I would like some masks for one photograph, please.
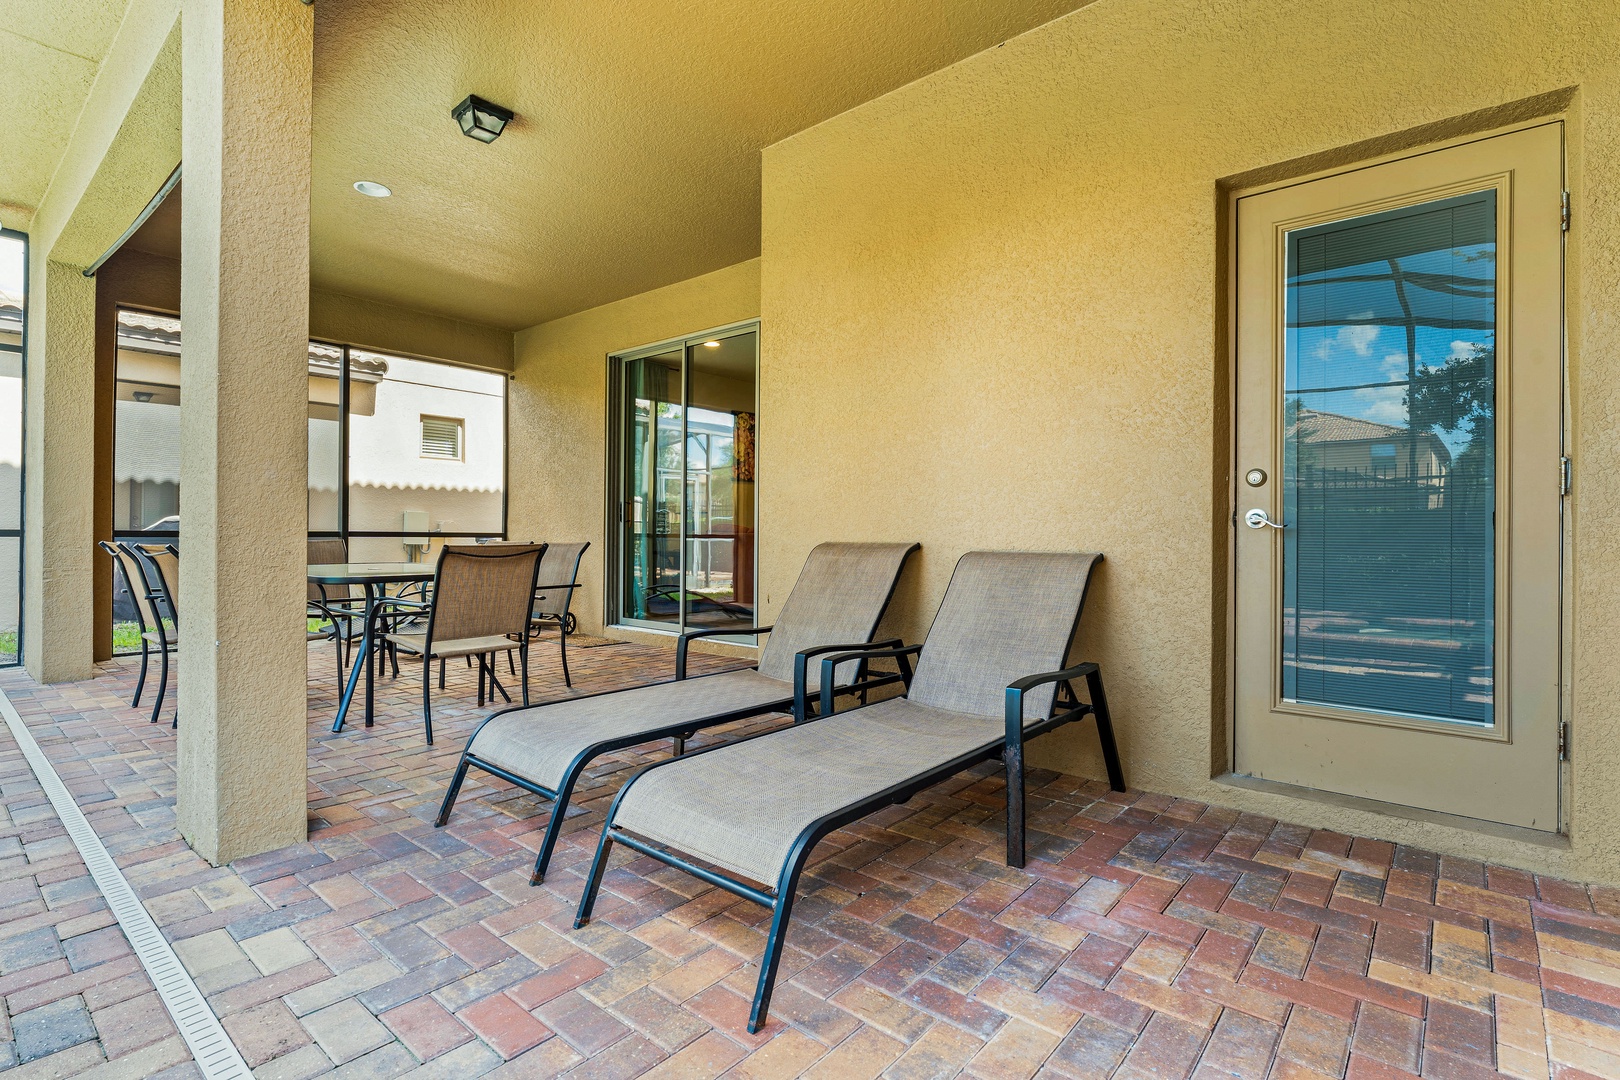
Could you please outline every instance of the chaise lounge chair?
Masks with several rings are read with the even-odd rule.
[[[645,766],[629,778],[610,808],[574,926],[587,924],[614,841],[774,911],[747,1030],[756,1033],[764,1022],[799,877],[814,846],[826,835],[982,761],[1004,759],[1007,772],[1007,865],[1024,865],[1023,742],[1087,715],[1095,716],[1112,789],[1125,790],[1098,666],[1088,662],[1063,670],[1097,554],[975,553],[961,557],[924,645],[835,654],[822,659],[825,667],[856,659],[895,658],[908,678],[908,693],[836,715],[825,695],[820,719]],[[1072,683],[1087,682],[1090,702],[1079,702]],[[910,674],[909,657],[917,656],[915,675]]]
[[[823,543],[811,552],[773,627],[727,627],[686,632],[677,642],[676,680],[495,713],[476,729],[466,746],[435,823],[445,825],[469,768],[477,767],[554,802],[531,881],[541,883],[555,847],[574,786],[589,763],[603,754],[656,739],[673,738],[675,755],[684,753],[684,741],[702,729],[766,713],[791,711],[796,723],[808,718],[811,695],[819,691],[824,703],[837,694],[898,682],[900,675],[867,676],[864,658],[817,671],[809,657],[868,647],[891,598],[902,568],[917,544]],[[768,634],[757,667],[686,679],[687,648],[690,640],[723,634]]]

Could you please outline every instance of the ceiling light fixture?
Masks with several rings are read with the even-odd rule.
[[[512,111],[474,95],[470,95],[452,109],[452,114],[464,135],[485,143],[491,143],[502,133],[507,123],[515,117]]]
[[[703,343],[704,347],[709,348],[716,348],[720,347],[720,342],[716,340],[710,340]]]
[[[132,395],[136,402],[146,403],[151,402],[154,396],[153,392],[149,391],[134,391]]]
[[[391,189],[382,184],[363,180],[355,182],[353,186],[356,191],[363,195],[376,198],[385,198],[391,196]]]

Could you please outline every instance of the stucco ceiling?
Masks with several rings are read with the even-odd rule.
[[[0,221],[21,227],[37,208],[62,157],[96,75],[127,6],[129,0],[0,0],[0,113],[5,119],[0,166]]]
[[[1083,5],[1084,0],[711,0],[702,3],[499,0],[320,0],[317,5],[311,275],[317,287],[516,329],[753,258],[760,246],[760,152],[765,146]],[[518,117],[494,144],[484,145],[460,135],[449,109],[470,92],[513,109]],[[395,192],[389,199],[368,199],[351,189],[356,180],[380,181]]]

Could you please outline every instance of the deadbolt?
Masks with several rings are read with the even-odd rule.
[[[1252,487],[1258,487],[1264,485],[1267,479],[1265,471],[1257,468],[1248,471],[1245,478],[1247,483]]]

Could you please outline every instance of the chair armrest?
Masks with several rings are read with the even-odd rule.
[[[794,663],[794,717],[796,723],[803,723],[808,717],[807,682],[807,666],[810,658],[828,652],[900,647],[903,643],[901,639],[896,638],[878,641],[820,645],[804,649],[795,654]]]
[[[772,626],[744,628],[720,627],[700,630],[688,631],[681,634],[677,642],[676,671],[676,681],[684,680],[686,676],[686,660],[689,641],[697,638],[731,635],[750,635],[755,636],[771,632]]]
[[[909,688],[913,670],[907,657],[920,654],[923,645],[916,645],[886,648],[870,648],[824,657],[821,661],[820,696],[821,700],[820,717],[825,718],[834,714],[835,684],[836,669],[839,665],[850,660],[866,660],[888,658],[896,659],[904,683]]]
[[[1040,686],[1055,683],[1064,683],[1093,674],[1100,669],[1096,663],[1086,662],[1067,669],[1036,674],[1021,678],[1008,685],[1005,692],[1005,736],[1008,746],[1022,747],[1024,728],[1024,696],[1028,691]]]

